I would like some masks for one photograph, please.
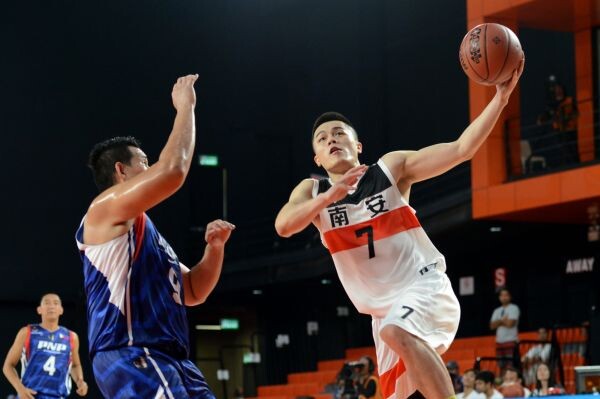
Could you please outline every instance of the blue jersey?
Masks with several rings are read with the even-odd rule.
[[[48,396],[60,398],[68,396],[71,389],[70,371],[72,360],[71,352],[73,345],[73,335],[68,329],[61,327],[51,332],[38,325],[29,325],[21,358],[21,378],[23,385],[38,392],[38,396]]]
[[[112,350],[129,346],[154,348],[179,359],[188,357],[188,325],[183,300],[181,267],[177,257],[171,247],[159,233],[147,215],[143,214],[137,218],[128,232],[105,243],[97,245],[88,245],[83,243],[83,221],[75,235],[83,263],[85,289],[87,297],[88,334],[91,358],[99,351]]]

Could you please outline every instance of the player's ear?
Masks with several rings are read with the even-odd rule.
[[[41,305],[37,307],[37,314],[40,315],[42,314],[42,310]]]
[[[315,153],[314,159],[313,157],[315,164],[319,167],[321,167],[322,166],[319,160],[317,155]]]
[[[358,154],[361,154],[362,152],[363,147],[361,142],[357,142],[357,150]]]
[[[126,165],[121,162],[116,162],[114,166],[115,171],[115,178],[116,182],[120,182],[124,181],[126,177],[125,170],[125,166]]]

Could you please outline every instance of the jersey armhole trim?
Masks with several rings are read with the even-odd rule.
[[[391,172],[387,166],[381,158],[380,158],[377,163],[386,176],[389,180],[396,191],[400,196],[401,198],[412,211],[412,212],[416,214],[416,210],[410,206],[409,201],[404,198],[404,197],[398,188],[397,182],[395,181],[393,176]]]
[[[134,228],[136,237],[135,247],[135,251],[134,253],[132,263],[136,260],[140,252],[140,250],[144,236],[145,231],[146,217],[145,213],[143,213],[136,219]]]
[[[312,179],[313,183],[312,192],[312,198],[316,198],[316,197],[318,194],[319,184],[319,180],[315,179]]]
[[[29,360],[30,356],[31,336],[31,325],[27,325],[26,336],[24,344],[25,349],[26,359]]]
[[[377,161],[377,163],[386,176],[392,184],[392,185],[397,186],[397,182],[395,181],[393,176],[391,172],[387,166],[381,158]]]

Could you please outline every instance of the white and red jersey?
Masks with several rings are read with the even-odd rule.
[[[405,288],[409,286],[430,267],[435,267],[438,271],[445,272],[445,261],[443,255],[435,247],[419,223],[414,210],[402,196],[391,173],[381,158],[376,164],[371,165],[359,181],[356,189],[343,199],[324,208],[319,214],[320,218],[321,239],[332,255],[339,277],[348,295],[359,312],[378,317],[384,317]],[[314,181],[313,196],[326,191],[331,187],[331,181],[327,179]]]

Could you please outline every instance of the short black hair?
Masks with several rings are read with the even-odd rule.
[[[54,292],[46,292],[48,293],[44,293],[40,298],[40,304],[42,304],[45,297],[49,295],[56,295],[59,299],[59,300],[62,304],[62,300],[58,294]]]
[[[480,380],[486,383],[493,383],[495,379],[495,376],[493,372],[486,370],[482,371],[480,371],[476,376],[475,380]]]
[[[92,149],[88,158],[88,166],[92,171],[95,183],[99,191],[101,192],[112,186],[114,182],[113,178],[114,174],[114,166],[117,161],[125,164],[129,164],[133,155],[128,147],[131,146],[140,148],[141,144],[139,140],[132,136],[119,136],[97,143]]]
[[[504,292],[508,293],[508,295],[512,296],[510,290],[506,287],[502,287],[500,288],[499,288],[497,292],[498,296],[503,292]]]
[[[340,121],[344,123],[349,126],[352,130],[354,134],[355,138],[358,138],[356,131],[350,120],[340,113],[332,111],[330,111],[322,114],[316,119],[313,125],[311,139],[314,137],[316,130],[321,124],[332,121]]]

